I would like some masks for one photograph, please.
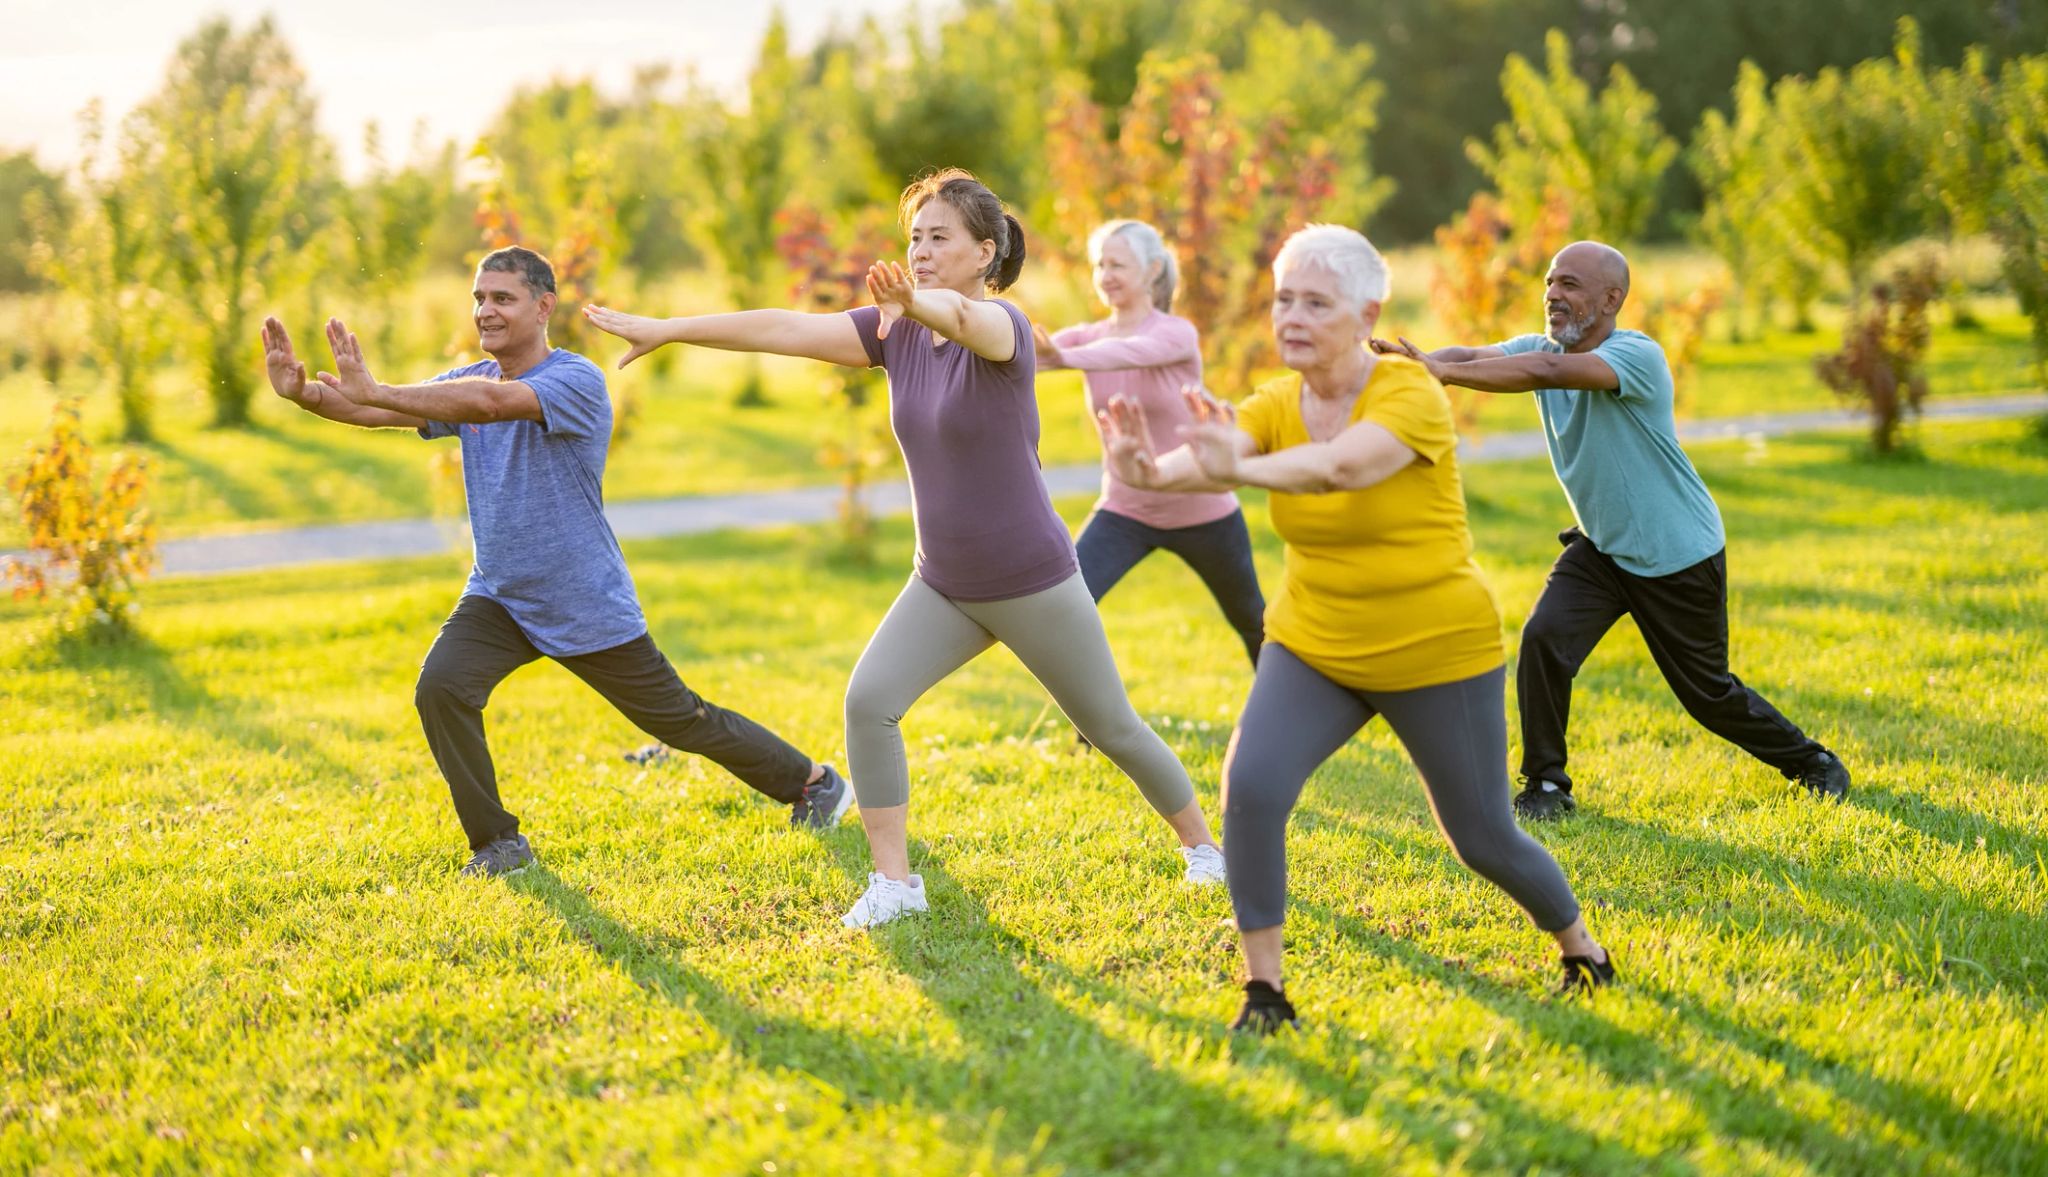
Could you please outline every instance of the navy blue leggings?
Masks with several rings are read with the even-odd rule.
[[[1263,640],[1264,599],[1258,582],[1247,528],[1241,509],[1213,522],[1172,529],[1157,528],[1113,512],[1098,509],[1090,516],[1075,544],[1083,579],[1092,597],[1099,602],[1129,570],[1154,550],[1165,549],[1180,557],[1203,581],[1237,633],[1251,661],[1256,665]]]

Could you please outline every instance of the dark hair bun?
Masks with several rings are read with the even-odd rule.
[[[994,275],[988,281],[992,289],[999,292],[1014,284],[1020,273],[1027,252],[1023,230],[1017,219],[1006,212],[1003,217],[1007,230],[1007,245],[997,262]]]

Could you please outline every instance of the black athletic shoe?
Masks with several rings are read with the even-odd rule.
[[[629,763],[645,767],[663,764],[672,757],[672,749],[659,741],[645,745],[622,754],[622,758]]]
[[[1823,750],[1795,775],[1787,774],[1807,791],[1820,798],[1838,800],[1847,793],[1850,783],[1850,775],[1845,765],[1831,752]]]
[[[1556,991],[1558,996],[1567,998],[1580,996],[1613,983],[1617,976],[1609,953],[1604,959],[1596,961],[1590,957],[1566,955],[1561,958],[1563,977]]]
[[[1515,814],[1524,820],[1537,821],[1551,820],[1574,812],[1576,807],[1570,792],[1551,781],[1539,778],[1533,781],[1525,781],[1525,788],[1512,800]]]
[[[525,869],[534,862],[534,856],[525,835],[516,834],[496,840],[477,850],[459,873],[464,876],[479,876],[492,877],[515,873]]]
[[[1295,1009],[1282,992],[1260,980],[1251,980],[1244,984],[1245,1000],[1242,1009],[1230,1027],[1233,1032],[1247,1032],[1262,1036],[1270,1035],[1284,1028],[1299,1028]]]
[[[824,765],[822,774],[815,783],[805,786],[802,797],[792,805],[790,826],[822,830],[829,829],[837,824],[851,803],[852,793],[847,781],[830,765]]]

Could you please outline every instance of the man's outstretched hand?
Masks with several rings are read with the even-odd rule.
[[[305,403],[308,377],[305,364],[297,359],[288,332],[278,319],[274,316],[265,318],[262,329],[267,374],[274,391],[283,398],[294,403]]]
[[[369,372],[356,336],[337,319],[329,318],[326,328],[327,337],[336,365],[337,373],[319,372],[316,377],[321,383],[356,405],[374,405],[379,386]]]

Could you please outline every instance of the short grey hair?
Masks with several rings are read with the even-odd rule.
[[[1129,219],[1107,221],[1091,233],[1087,245],[1087,252],[1091,262],[1098,261],[1104,244],[1112,237],[1122,237],[1130,244],[1142,268],[1149,268],[1155,261],[1160,263],[1159,273],[1152,280],[1150,300],[1154,307],[1163,311],[1170,310],[1178,285],[1178,263],[1173,251],[1167,248],[1158,230],[1147,222]]]
[[[1274,258],[1273,273],[1276,285],[1286,270],[1296,267],[1321,268],[1336,278],[1340,294],[1361,308],[1368,302],[1384,302],[1389,294],[1390,278],[1386,261],[1378,249],[1359,231],[1345,226],[1317,223],[1299,229],[1287,238]]]
[[[489,253],[479,263],[478,272],[503,272],[517,275],[536,299],[542,294],[556,292],[556,282],[554,272],[548,260],[536,251],[520,246],[507,246]]]

